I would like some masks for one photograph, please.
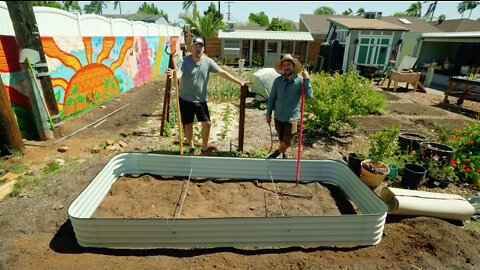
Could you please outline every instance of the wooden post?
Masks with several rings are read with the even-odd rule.
[[[36,68],[37,73],[41,75],[39,78],[49,113],[52,117],[54,123],[59,123],[60,121],[58,108],[49,74],[45,56],[41,42],[39,33],[32,5],[30,1],[6,1],[9,13],[15,33],[16,42],[20,50],[29,49],[39,52],[40,63],[31,63],[37,65]],[[54,129],[54,136],[58,137],[64,134],[61,126],[59,126]],[[23,64],[22,69],[27,68]]]
[[[9,149],[10,147],[18,149],[22,151],[25,149],[24,145],[17,122],[12,109],[8,100],[7,94],[2,80],[0,76],[0,149],[1,155],[5,153],[12,154]]]
[[[169,121],[170,94],[171,90],[171,83],[172,79],[167,77],[165,89],[163,104],[161,120],[160,132],[160,136],[164,136],[164,131],[165,121]],[[175,68],[173,62],[173,56],[170,56],[169,64],[168,68],[172,68],[171,69]]]
[[[239,127],[238,143],[238,147],[237,149],[239,152],[243,152],[244,138],[244,133],[245,117],[246,97],[247,99],[248,86],[243,86],[241,87],[240,106]]]

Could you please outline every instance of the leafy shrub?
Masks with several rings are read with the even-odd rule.
[[[368,153],[368,158],[372,160],[372,162],[377,163],[382,162],[386,162],[386,160],[391,158],[395,156],[399,152],[398,139],[399,135],[399,131],[398,127],[390,128],[385,128],[369,135],[370,147]]]
[[[473,123],[452,135],[446,142],[447,145],[455,149],[456,149],[454,159],[450,162],[456,169],[457,175],[462,182],[468,182],[477,185],[480,189],[480,124],[476,123]]]
[[[370,86],[370,80],[359,75],[358,71],[350,69],[342,75],[338,73],[331,75],[323,72],[311,75],[311,79],[314,95],[313,99],[307,100],[305,105],[306,109],[306,117],[305,128],[310,131],[318,131],[329,134],[338,133],[347,124],[352,124],[350,119],[354,116],[376,113],[381,113],[386,106],[386,102],[383,96],[379,93],[374,91]]]

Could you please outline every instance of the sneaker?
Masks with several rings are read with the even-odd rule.
[[[277,158],[280,154],[281,152],[278,150],[277,150],[271,154],[266,158],[271,159]]]
[[[208,148],[204,150],[202,148],[201,153],[201,155],[209,156],[216,155],[215,150],[214,152],[214,148],[210,147],[208,147]]]
[[[193,147],[187,152],[183,154],[186,155],[191,156],[195,154],[195,148]]]
[[[288,155],[284,153],[282,155],[283,159],[288,159]]]

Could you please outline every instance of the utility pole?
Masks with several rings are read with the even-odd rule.
[[[227,17],[228,15],[227,19],[229,22],[231,18],[230,5],[231,4],[235,3],[233,2],[229,1],[224,3],[228,4],[228,10]]]
[[[8,97],[2,80],[0,76],[0,156],[3,156],[5,154],[13,154],[10,152],[10,148],[18,149],[23,152],[24,148],[24,144],[12,109],[8,101]]]
[[[32,6],[31,1],[6,1],[9,13],[14,29],[16,42],[19,48],[20,52],[25,49],[33,50],[39,59],[38,63],[32,63],[32,65],[36,70],[37,76],[41,82],[41,86],[45,100],[47,109],[52,118],[54,125],[60,122],[59,113],[50,77],[42,44],[40,38],[39,32]],[[53,133],[56,138],[62,135],[63,131],[62,127],[59,126],[54,129]],[[29,72],[28,66],[21,64],[24,74],[28,74]],[[27,54],[28,57],[36,58],[30,54]],[[45,139],[54,139],[48,137]],[[28,59],[31,61],[34,59]]]

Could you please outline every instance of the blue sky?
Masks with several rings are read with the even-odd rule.
[[[338,14],[350,8],[355,12],[362,7],[367,11],[380,11],[385,16],[389,16],[396,12],[404,12],[410,5],[417,1],[384,1],[380,2],[368,1],[289,1],[285,2],[281,1],[231,1],[230,8],[231,16],[232,20],[239,22],[247,22],[250,13],[257,13],[263,10],[270,18],[279,17],[289,19],[298,22],[300,14],[312,14],[315,9],[321,6],[327,6],[333,8]],[[178,16],[182,11],[182,5],[183,1],[145,1],[148,3],[154,3],[158,8],[163,10],[169,14],[170,21],[178,20]],[[459,1],[439,1],[435,12],[435,16],[445,14],[447,19],[457,19],[462,17],[457,11]],[[143,2],[141,1],[122,1],[122,14],[128,14],[135,13]],[[217,1],[197,1],[198,10],[203,11],[207,9],[211,2],[217,5]],[[107,4],[107,9],[104,10],[104,14],[119,14],[119,11],[113,9],[113,0]],[[475,20],[480,18],[480,5],[474,9],[470,18]],[[220,1],[221,5],[221,11],[227,18],[228,6],[227,1]],[[425,1],[419,1],[423,4],[422,11],[422,15],[427,11],[429,3],[422,3]],[[81,1],[81,6],[85,5],[89,1]],[[466,12],[463,18],[468,18],[468,12]]]

